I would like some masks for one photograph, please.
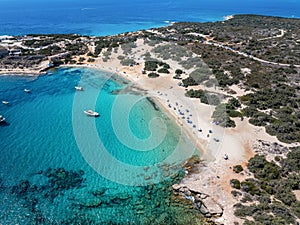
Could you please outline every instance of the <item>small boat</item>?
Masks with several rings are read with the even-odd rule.
[[[5,122],[5,118],[1,115],[0,116],[0,123]]]
[[[8,105],[10,103],[7,101],[2,101],[3,104]]]
[[[26,89],[25,87],[24,91],[27,93],[30,93],[31,92],[30,89]]]
[[[75,86],[75,89],[78,91],[83,91],[83,87],[79,86]]]
[[[84,113],[89,116],[96,117],[100,116],[98,115],[100,114],[92,110],[85,110]]]

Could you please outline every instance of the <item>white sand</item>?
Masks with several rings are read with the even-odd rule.
[[[93,68],[115,73],[131,81],[138,86],[147,91],[150,96],[155,98],[169,113],[183,129],[195,145],[207,160],[220,163],[224,161],[224,154],[228,154],[230,161],[236,163],[243,162],[253,155],[251,148],[252,143],[259,139],[280,143],[277,138],[269,135],[265,132],[264,128],[253,126],[249,124],[247,119],[241,122],[239,118],[235,120],[237,127],[235,128],[225,129],[212,123],[211,115],[215,107],[200,103],[199,99],[189,98],[185,96],[185,88],[178,85],[179,80],[173,79],[175,69],[179,68],[179,64],[171,60],[167,60],[172,69],[170,74],[164,74],[157,78],[150,78],[142,73],[144,61],[141,56],[146,52],[150,52],[152,47],[143,44],[143,42],[140,38],[137,42],[137,48],[134,48],[131,55],[141,65],[136,65],[132,67],[126,67],[121,65],[117,56],[123,54],[120,48],[117,53],[112,52],[110,58],[106,63],[99,57],[94,63],[90,63],[83,65]],[[233,90],[237,91],[236,97],[244,94],[245,92],[235,85]],[[214,90],[210,89],[210,91],[227,94],[220,89]],[[192,125],[187,122],[187,116],[192,121]],[[185,113],[183,115],[179,114],[178,109]],[[221,140],[216,143],[215,138]],[[180,118],[184,115],[185,119]],[[185,109],[189,110],[188,114]],[[196,89],[198,87],[190,87]],[[171,104],[171,108],[167,105]],[[196,128],[192,127],[196,124]],[[212,133],[208,132],[212,129]],[[202,132],[198,131],[201,128]]]
[[[213,196],[215,200],[223,206],[224,210],[223,216],[218,220],[223,223],[230,225],[235,221],[242,222],[233,215],[234,210],[233,205],[238,202],[233,198],[231,191],[232,189],[229,184],[230,179],[234,178],[243,179],[248,176],[235,174],[232,170],[232,166],[240,164],[246,169],[246,163],[254,154],[252,147],[257,139],[280,143],[277,138],[271,136],[266,133],[264,128],[254,126],[248,123],[248,120],[240,121],[240,119],[235,120],[237,127],[235,128],[225,129],[212,123],[211,117],[214,107],[200,103],[200,99],[194,99],[185,97],[185,88],[177,85],[180,80],[173,79],[174,72],[170,74],[162,75],[157,78],[150,78],[142,74],[143,66],[143,62],[139,61],[140,65],[132,67],[124,67],[120,65],[119,60],[112,56],[114,58],[106,63],[97,61],[97,68],[113,72],[118,71],[120,76],[127,78],[140,87],[148,91],[148,94],[156,99],[169,113],[183,129],[186,134],[202,154],[202,158],[206,160],[206,167],[201,167],[200,172],[196,174],[189,174],[181,183],[191,189]],[[183,112],[185,117],[189,116],[193,124],[188,124],[186,119],[182,119],[178,112],[178,108]],[[243,90],[236,86],[234,88],[237,92],[236,97],[244,94]],[[174,62],[166,61],[173,67],[179,65]],[[229,156],[228,160],[223,159],[225,154]],[[150,49],[144,45],[145,51]],[[221,140],[217,143],[214,138]],[[197,128],[192,128],[194,123]],[[202,128],[202,133],[197,130]],[[221,93],[223,92],[217,89],[217,92]],[[213,133],[208,133],[210,129]],[[188,108],[189,113],[185,112]]]
[[[172,66],[171,74],[166,74],[156,78],[150,78],[142,73],[144,61],[140,56],[144,53],[151,50],[151,46],[144,46],[142,39],[137,41],[138,48],[133,49],[133,57],[141,64],[131,67],[126,67],[122,66],[117,58],[123,52],[119,49],[118,53],[112,52],[110,59],[106,62],[99,58],[93,63],[86,63],[84,66],[116,73],[125,78],[128,79],[138,86],[147,91],[150,96],[155,98],[166,111],[172,116],[194,144],[199,150],[206,161],[206,167],[202,167],[200,173],[188,175],[182,182],[187,187],[210,195],[224,207],[224,213],[221,219],[224,224],[233,224],[233,221],[240,221],[233,216],[233,204],[237,202],[230,193],[232,189],[229,184],[229,180],[240,175],[234,174],[230,168],[235,165],[240,164],[246,167],[246,163],[249,158],[254,155],[252,146],[257,139],[280,143],[277,138],[271,136],[266,133],[264,128],[253,126],[249,124],[247,119],[240,121],[240,119],[235,120],[237,127],[235,128],[225,129],[212,123],[211,117],[214,107],[200,103],[200,99],[194,99],[185,97],[185,88],[177,85],[180,80],[173,79],[175,69],[179,68],[178,62],[166,61]],[[236,97],[244,94],[243,90],[236,86],[232,88],[237,92]],[[184,112],[185,119],[179,114],[178,109]],[[224,160],[225,153],[229,156],[229,160]],[[192,121],[192,125],[187,122],[187,116]],[[221,140],[216,143],[215,138]],[[223,92],[217,89],[217,92],[221,93]],[[197,131],[202,128],[202,132]],[[188,108],[189,112],[185,112]],[[196,128],[192,127],[196,124]],[[213,131],[210,134],[209,130]],[[241,179],[244,177],[237,177]]]

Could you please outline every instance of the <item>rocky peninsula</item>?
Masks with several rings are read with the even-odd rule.
[[[177,184],[172,185],[175,195],[189,201],[191,205],[216,224],[257,224],[253,221],[272,221],[268,224],[282,224],[299,222],[300,203],[299,184],[292,184],[287,180],[299,181],[299,173],[300,109],[300,94],[299,90],[300,68],[299,46],[300,40],[300,20],[253,15],[236,15],[225,21],[204,23],[175,23],[165,27],[120,34],[115,36],[93,37],[70,34],[39,35],[35,34],[15,37],[7,36],[0,36],[0,74],[42,74],[52,68],[60,66],[90,67],[115,73],[131,81],[138,87],[142,87],[154,100],[158,105],[166,110],[190,138],[198,149],[202,160],[192,160],[185,165],[187,175]],[[21,195],[26,184],[21,184],[22,189],[17,187],[13,190]],[[286,182],[289,189],[283,192],[281,182]],[[82,180],[79,175],[78,182]]]

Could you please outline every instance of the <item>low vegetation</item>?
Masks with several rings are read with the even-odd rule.
[[[236,125],[234,121],[230,119],[230,117],[227,112],[228,110],[226,106],[228,106],[227,105],[223,103],[218,105],[217,105],[214,112],[213,113],[212,117],[214,122],[219,125],[223,127],[235,127]]]
[[[155,78],[159,77],[159,74],[152,72],[148,74],[148,77],[151,78]]]
[[[249,160],[248,169],[254,176],[254,178],[250,178],[240,181],[235,179],[230,181],[231,186],[241,192],[242,197],[235,194],[237,197],[241,198],[241,203],[235,204],[235,215],[245,220],[245,224],[296,224],[296,219],[300,217],[300,202],[295,195],[293,191],[300,190],[300,147],[296,148],[291,148],[286,158],[282,159],[276,163],[272,161],[271,162],[266,160],[265,156],[260,155],[256,155]]]
[[[163,59],[164,60],[172,59],[173,60],[179,62],[181,62],[183,57],[192,57],[192,52],[188,50],[184,47],[175,44],[167,43],[169,44],[159,45],[152,50],[157,56],[158,57]]]
[[[220,104],[220,97],[217,95],[213,93],[210,93],[206,91],[199,89],[200,90],[196,90],[191,89],[186,92],[186,96],[193,98],[199,98],[201,103],[212,105],[216,105]]]
[[[169,71],[170,67],[167,63],[156,60],[148,60],[144,62],[146,63],[145,64],[144,71],[154,71],[152,72],[156,71],[158,73],[162,73],[167,74],[171,73]]]
[[[145,62],[143,73],[153,77],[157,74],[161,76],[169,74],[175,79],[179,79],[184,87],[203,85],[207,87],[219,87],[230,94],[234,92],[232,86],[237,84],[242,90],[251,91],[243,96],[240,96],[238,100],[242,105],[231,109],[228,104],[218,106],[214,115],[214,120],[224,126],[234,126],[233,118],[249,118],[249,122],[256,126],[263,126],[269,134],[277,137],[280,141],[289,143],[300,142],[300,106],[299,75],[300,69],[293,65],[300,65],[299,49],[300,19],[291,19],[250,15],[237,15],[232,19],[220,22],[196,23],[177,23],[167,27],[157,28],[155,33],[145,31],[102,37],[92,37],[70,34],[37,35],[37,34],[27,35],[22,42],[24,48],[20,48],[21,55],[1,57],[0,66],[6,69],[17,67],[26,68],[47,59],[51,56],[60,55],[52,60],[53,65],[72,63],[82,63],[86,61],[77,62],[76,59],[88,56],[87,62],[94,62],[93,58],[100,57],[106,62],[110,60],[112,52],[122,52],[119,58],[123,66],[136,65],[132,55],[136,49],[138,38],[144,39],[144,43],[154,48],[143,55]],[[291,66],[271,65],[256,61],[247,56],[250,55],[277,63],[285,63]],[[209,100],[206,95],[202,95],[201,102],[218,104],[217,95],[211,95]],[[228,48],[243,52],[246,56],[237,53],[224,48],[206,44],[206,40],[216,43],[221,43]],[[170,59],[179,63],[180,69],[170,67],[165,61]],[[191,92],[186,95],[193,97],[199,94]],[[162,60],[152,59],[151,55]],[[178,69],[172,75],[173,69]]]

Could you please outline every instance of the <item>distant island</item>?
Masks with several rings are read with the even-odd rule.
[[[179,198],[186,199],[213,223],[218,224],[294,224],[300,221],[300,92],[300,19],[284,18],[254,15],[229,15],[226,21],[200,23],[184,22],[174,23],[165,27],[120,34],[115,36],[95,37],[72,34],[29,34],[25,36],[0,36],[0,74],[18,74],[39,75],[57,67],[88,67],[107,71],[118,74],[144,90],[154,98],[156,103],[165,109],[183,129],[202,154],[202,159],[193,156],[186,165],[187,174],[181,183],[173,185],[174,192]]]

